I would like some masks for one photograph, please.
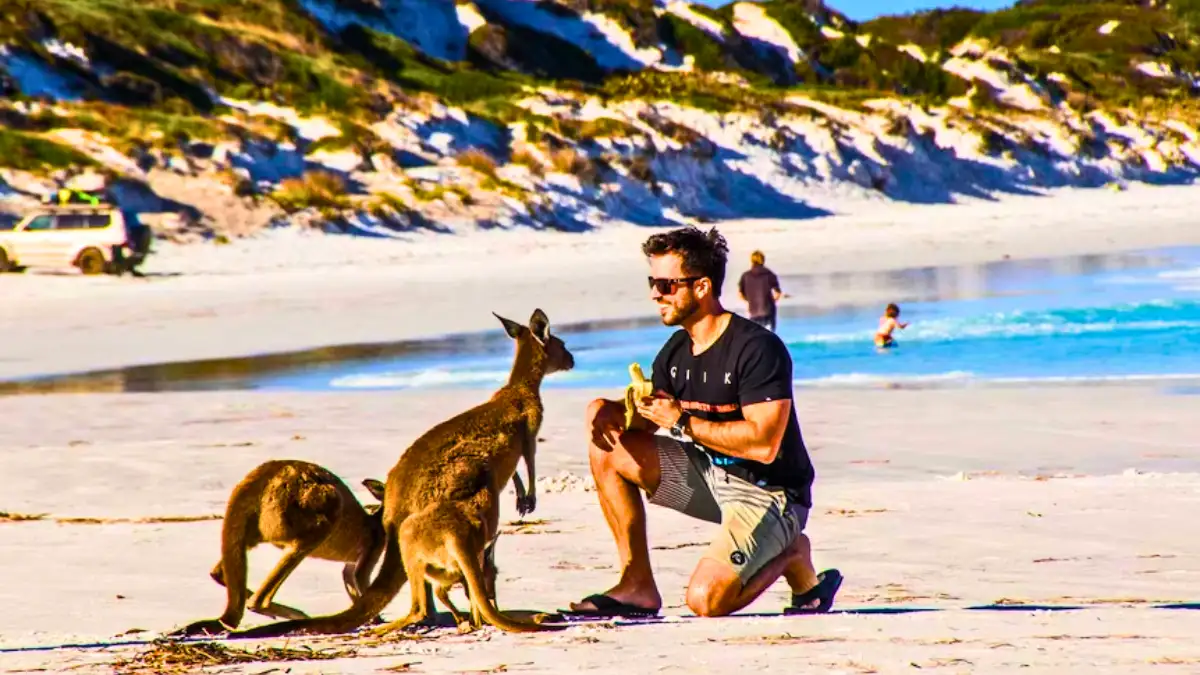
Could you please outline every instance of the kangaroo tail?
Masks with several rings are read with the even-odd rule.
[[[349,632],[377,617],[388,605],[407,581],[395,529],[389,526],[382,563],[375,579],[352,604],[349,608],[337,614],[325,616],[279,622],[229,634],[228,638],[262,638],[293,634],[332,634]]]
[[[529,632],[555,630],[559,628],[530,622],[520,621],[501,612],[487,595],[484,587],[482,570],[477,556],[472,554],[458,537],[454,537],[449,544],[465,580],[472,606],[478,608],[481,615],[489,623],[508,632]]]
[[[240,484],[229,500],[222,522],[221,541],[221,560],[214,572],[214,579],[225,586],[227,595],[226,608],[219,618],[196,621],[167,635],[171,637],[183,637],[200,634],[216,634],[235,629],[243,618],[248,597],[247,583],[247,548],[257,542],[256,532],[252,543],[251,528],[257,528],[258,510],[254,503],[257,498],[256,491]]]
[[[227,593],[227,602],[226,607],[219,620],[226,629],[234,629],[239,625],[243,617],[247,600],[247,550],[248,528],[257,526],[256,522],[252,523],[252,517],[257,518],[257,511],[248,513],[240,502],[244,501],[243,496],[239,495],[230,501],[222,525],[221,547],[222,551],[222,574]]]

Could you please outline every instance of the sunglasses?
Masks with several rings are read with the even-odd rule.
[[[705,277],[692,276],[694,277],[672,278],[662,278],[648,277],[649,287],[655,290],[662,295],[671,295],[675,290],[676,286],[683,284],[689,284]]]

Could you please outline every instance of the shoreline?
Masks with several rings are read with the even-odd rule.
[[[522,321],[537,306],[556,323],[630,319],[651,315],[639,245],[655,229],[619,224],[582,234],[525,231],[479,232],[464,236],[422,235],[407,241],[374,240],[280,230],[227,245],[162,246],[146,265],[147,279],[91,278],[54,274],[5,275],[0,286],[8,301],[0,311],[0,320],[8,341],[0,365],[0,378],[7,380],[153,364],[276,353],[342,345],[410,340],[499,329],[491,311]],[[802,221],[733,221],[715,224],[730,242],[730,278],[740,274],[751,249],[765,250],[768,265],[779,274],[873,273],[891,269],[1200,245],[1200,233],[1191,216],[1200,209],[1200,186],[1134,186],[1124,191],[1066,189],[1039,196],[955,205],[858,205],[849,214]],[[786,299],[782,305],[832,306],[851,300],[876,300],[855,290],[826,287],[817,294]],[[725,304],[740,308],[727,280]]]
[[[0,397],[58,394],[175,394],[214,392],[258,392],[252,381],[287,374],[290,366],[259,372],[232,386],[215,386],[211,383],[237,376],[210,371],[221,364],[238,369],[259,359],[285,361],[294,353],[276,354],[205,361],[185,361],[7,380],[0,380]],[[1184,396],[1200,395],[1200,373],[1140,373],[1116,375],[1025,377],[978,377],[969,373],[954,372],[942,374],[889,376],[860,374],[837,375],[821,378],[792,380],[795,392],[937,391],[1058,390],[1101,388],[1153,388],[1164,394]],[[431,387],[328,385],[321,387],[275,388],[260,390],[265,394],[292,393],[306,395],[343,394],[491,392],[503,383],[499,378],[495,383],[455,384]],[[559,387],[551,385],[545,391],[576,392],[594,389],[601,385],[583,384]],[[326,361],[310,361],[311,366],[340,361],[336,357]]]

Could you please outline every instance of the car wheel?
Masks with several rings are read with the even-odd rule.
[[[104,273],[106,270],[106,262],[102,253],[98,249],[92,248],[88,248],[81,252],[77,260],[76,265],[84,275],[95,275]]]

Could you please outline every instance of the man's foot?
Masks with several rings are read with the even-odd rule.
[[[659,607],[645,607],[630,603],[624,602],[606,594],[594,594],[583,599],[577,603],[571,603],[571,610],[560,610],[562,614],[576,616],[603,617],[644,617],[658,615]]]
[[[812,588],[802,594],[793,594],[791,606],[784,609],[784,615],[826,613],[831,609],[836,595],[843,580],[841,573],[834,568],[820,573],[817,577],[819,582]]]
[[[578,602],[570,603],[570,610],[562,610],[562,613],[580,616],[606,617],[611,616],[653,616],[657,614],[662,603],[661,597],[652,581],[644,587],[622,578],[622,582],[605,593],[591,595]]]

